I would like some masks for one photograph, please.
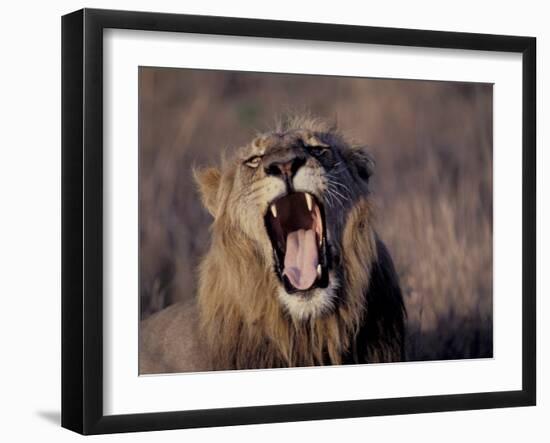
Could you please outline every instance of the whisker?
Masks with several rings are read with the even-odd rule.
[[[348,193],[350,193],[350,188],[342,183],[336,181],[332,181],[331,184],[338,187],[344,191]]]
[[[331,191],[338,196],[339,196],[346,201],[349,201],[349,197],[344,195],[335,189],[333,188],[332,187]]]
[[[341,182],[336,179],[331,177],[333,179],[328,182],[328,184],[333,186],[338,187],[344,192],[351,194],[349,187],[345,185]]]
[[[331,192],[329,187],[328,186],[325,192],[326,199],[328,206],[332,207],[336,206],[334,204],[334,197]]]
[[[338,203],[341,207],[342,205],[342,203],[340,199],[334,194],[332,190],[327,190],[327,194],[330,198],[330,205],[333,209],[334,208],[337,206]]]

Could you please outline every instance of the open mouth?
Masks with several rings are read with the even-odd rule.
[[[312,194],[296,192],[283,196],[272,202],[269,206],[265,219],[266,228],[273,247],[277,274],[289,294],[310,290],[316,287],[325,288],[328,284],[328,270],[326,230],[323,208]]]

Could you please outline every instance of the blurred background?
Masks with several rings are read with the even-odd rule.
[[[407,359],[414,360],[492,357],[492,323],[492,84],[374,79],[141,67],[139,72],[140,226],[140,303],[142,319],[175,302],[194,296],[196,289],[196,267],[208,244],[211,217],[201,205],[191,174],[192,166],[219,164],[221,150],[229,151],[248,142],[257,132],[269,129],[277,117],[284,113],[306,112],[337,122],[339,129],[350,138],[367,145],[377,164],[371,185],[377,212],[376,229],[394,257],[408,314]]]

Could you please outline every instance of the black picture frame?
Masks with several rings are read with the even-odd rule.
[[[536,405],[536,117],[536,38],[526,37],[371,27],[157,13],[83,9],[64,16],[62,20],[62,426],[83,434],[92,434],[311,420]],[[105,415],[103,411],[103,165],[103,30],[108,28],[325,41],[522,53],[523,78],[522,117],[523,248],[522,267],[522,390],[510,391],[314,403],[118,415]]]

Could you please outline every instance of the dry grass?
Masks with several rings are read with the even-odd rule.
[[[142,319],[173,302],[195,295],[195,267],[208,242],[210,217],[200,205],[190,172],[193,165],[218,163],[220,150],[233,148],[248,141],[257,130],[266,129],[281,112],[307,110],[317,115],[337,120],[339,127],[354,138],[369,145],[377,164],[372,186],[378,210],[378,230],[394,257],[403,288],[408,315],[407,355],[410,360],[482,357],[492,356],[492,89],[490,85],[458,83],[255,74],[148,68],[140,70],[140,290]]]

